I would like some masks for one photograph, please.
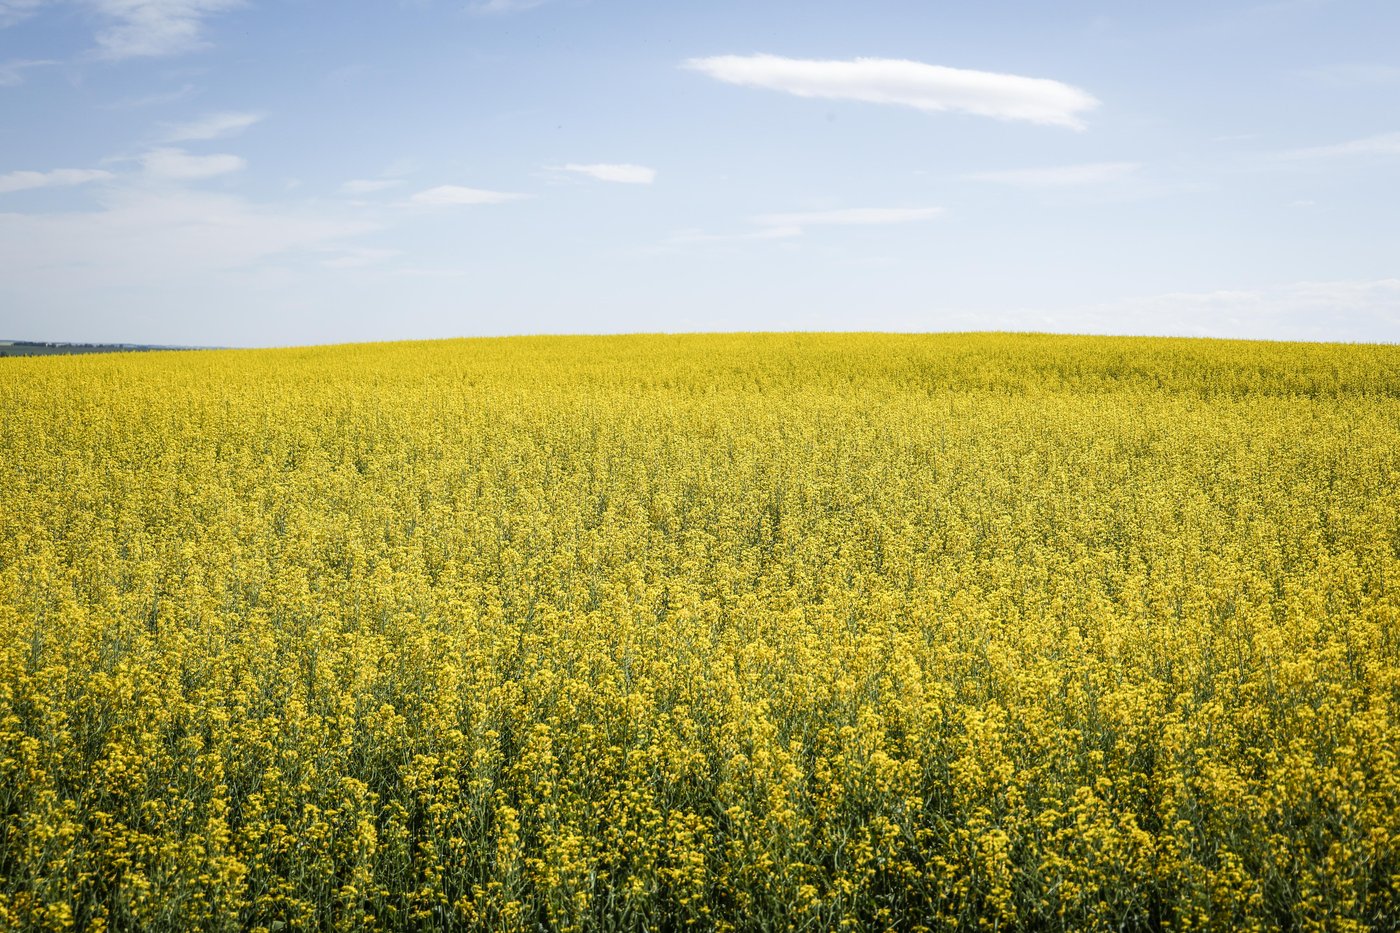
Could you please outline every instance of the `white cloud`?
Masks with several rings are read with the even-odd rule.
[[[852,100],[908,106],[930,112],[957,111],[1004,119],[1082,128],[1079,113],[1095,108],[1099,102],[1087,92],[1059,81],[939,66],[908,60],[861,58],[850,60],[801,60],[763,54],[746,56],[732,55],[692,59],[684,65],[727,83],[784,91],[802,97]]]
[[[23,84],[25,80],[24,71],[33,68],[58,64],[56,60],[40,59],[17,59],[0,63],[0,87],[11,87]]]
[[[382,178],[380,179],[354,179],[343,183],[341,187],[344,192],[354,194],[368,194],[388,189],[403,184],[403,179],[395,178]]]
[[[522,199],[528,196],[521,194],[500,192],[453,185],[444,185],[418,192],[410,199],[413,204],[428,206],[455,206],[493,204]]]
[[[209,16],[243,6],[242,0],[87,0],[89,5],[112,23],[98,32],[97,39],[99,50],[103,57],[114,59],[176,55],[196,50],[207,45],[203,37],[204,20]]]
[[[550,0],[481,0],[470,5],[472,12],[483,14],[505,14],[524,11],[544,5]]]
[[[32,15],[49,0],[0,0],[0,27],[6,27],[22,21]]]
[[[1082,311],[1065,312],[1051,329],[1074,329],[1104,333],[1150,334],[1293,340],[1351,341],[1400,340],[1400,278],[1370,280],[1306,281],[1252,289],[1174,293],[1110,303]]]
[[[1364,156],[1400,156],[1400,132],[1392,132],[1329,145],[1291,150],[1280,154],[1279,158],[1298,161],[1345,158]]]
[[[262,113],[243,112],[225,112],[210,115],[189,123],[172,126],[162,139],[167,142],[212,140],[236,135],[265,118]]]
[[[203,179],[238,171],[245,167],[246,161],[238,156],[227,154],[193,155],[176,148],[161,148],[150,151],[139,158],[147,177],[158,180],[183,181]]]
[[[375,248],[347,248],[340,251],[340,255],[322,261],[321,265],[326,268],[339,269],[360,268],[380,263],[402,254],[397,249]]]
[[[779,240],[802,236],[803,229],[799,227],[781,227],[775,226],[729,234],[716,234],[693,228],[682,229],[667,237],[665,243],[669,246],[754,240]]]
[[[377,177],[352,179],[342,183],[341,191],[348,194],[359,195],[369,194],[386,190],[406,184],[406,177],[418,171],[419,167],[415,159],[399,158],[390,163]]]
[[[712,234],[692,229],[682,230],[669,237],[667,242],[673,245],[750,240],[779,240],[802,236],[810,226],[868,226],[902,224],[929,220],[941,214],[944,209],[936,207],[918,208],[857,208],[764,214],[749,219],[756,229],[734,234]]]
[[[1198,292],[1179,292],[1121,299],[1091,305],[1031,306],[1004,308],[941,308],[911,315],[896,328],[912,331],[1028,331],[1052,333],[1194,337],[1263,340],[1400,343],[1400,278],[1364,280],[1301,281],[1259,287]],[[849,326],[840,318],[837,326]]]
[[[1363,63],[1347,63],[1304,69],[1302,75],[1319,83],[1336,87],[1357,87],[1395,84],[1400,83],[1400,67],[1392,65]]]
[[[56,169],[47,172],[31,171],[17,171],[0,176],[0,193],[49,187],[72,186],[113,178],[112,174],[106,171],[83,169]]]
[[[764,228],[800,232],[811,226],[859,226],[901,224],[931,219],[942,213],[942,208],[934,207],[918,208],[856,208],[819,211],[779,213],[761,215],[753,218],[752,222]]]
[[[979,172],[968,176],[975,180],[986,181],[1028,188],[1053,188],[1098,185],[1124,181],[1134,178],[1142,166],[1137,162],[1099,162],[1040,168]]]
[[[123,98],[104,105],[104,109],[117,111],[137,109],[174,103],[188,99],[200,93],[200,89],[189,82],[177,89],[167,92]]]
[[[389,163],[379,175],[386,178],[398,178],[414,174],[422,168],[417,159],[409,157],[400,157]]]
[[[215,271],[241,268],[288,253],[324,249],[344,239],[374,230],[372,223],[315,214],[296,206],[266,207],[229,194],[178,188],[104,188],[100,210],[38,214],[0,213],[0,274],[14,287],[66,289],[76,282],[91,290],[130,285],[163,287],[174,279],[196,277]]]
[[[632,164],[579,164],[571,163],[563,166],[563,170],[587,175],[602,181],[635,184],[652,184],[657,173],[653,168]]]

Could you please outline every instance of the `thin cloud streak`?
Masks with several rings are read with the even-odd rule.
[[[979,172],[968,175],[970,179],[1033,189],[1089,186],[1122,182],[1136,177],[1142,166],[1135,162],[1100,162],[1039,168]]]
[[[484,15],[500,15],[526,11],[543,5],[550,0],[482,0],[482,2],[472,3],[469,8],[474,13]]]
[[[265,114],[254,112],[224,112],[209,115],[192,122],[173,126],[162,138],[164,142],[204,141],[225,138],[239,134],[265,118]]]
[[[110,111],[118,111],[135,110],[174,103],[197,96],[202,90],[191,83],[186,83],[176,90],[160,93],[123,98],[104,105],[103,109]]]
[[[51,0],[0,0],[0,28],[11,26],[32,16],[42,6]]]
[[[528,195],[479,189],[454,185],[443,185],[417,192],[410,198],[410,202],[415,205],[433,207],[482,205],[503,203],[527,198]]]
[[[401,251],[395,249],[377,248],[349,248],[341,250],[341,255],[321,261],[320,265],[326,268],[335,269],[353,269],[376,265],[401,255]]]
[[[292,205],[259,205],[233,195],[182,188],[111,187],[104,188],[98,210],[39,214],[0,213],[0,255],[6,255],[12,271],[9,284],[17,286],[44,284],[61,288],[75,285],[98,292],[111,287],[137,285],[160,287],[174,279],[245,267],[275,256],[329,246],[377,228],[371,223],[320,215]]]
[[[1400,84],[1400,67],[1392,65],[1364,63],[1346,63],[1305,69],[1301,73],[1304,77],[1328,86],[1350,88],[1381,85]]]
[[[875,226],[904,224],[930,220],[942,214],[944,209],[938,207],[915,208],[853,208],[818,211],[772,213],[755,216],[748,221],[758,229],[732,234],[712,234],[692,229],[680,231],[668,238],[667,243],[677,245],[751,240],[780,240],[803,236],[809,227],[834,226]]]
[[[1288,161],[1304,161],[1373,156],[1400,156],[1400,132],[1392,132],[1328,145],[1303,148],[1280,153],[1275,157]]]
[[[1400,278],[1365,280],[1303,281],[1265,288],[1172,293],[1111,303],[1075,312],[1068,320],[1082,329],[1090,321],[1097,332],[1323,341],[1400,341]]]
[[[730,84],[782,91],[801,97],[859,101],[907,106],[928,112],[961,112],[996,118],[1083,129],[1081,114],[1098,106],[1098,100],[1082,89],[1054,80],[947,67],[908,60],[868,58],[848,60],[806,60],[761,54],[745,56],[731,55],[690,59],[683,66]]]
[[[651,185],[654,181],[657,173],[655,169],[640,165],[623,163],[582,164],[570,163],[561,167],[566,171],[589,176],[598,180],[619,183]]]
[[[239,171],[246,167],[246,161],[240,157],[229,154],[194,155],[177,148],[159,148],[146,153],[139,158],[147,178],[163,181],[190,181],[208,178]]]
[[[61,64],[57,61],[48,59],[18,59],[0,63],[0,87],[12,87],[22,85],[26,80],[24,72],[30,69]]]
[[[341,191],[352,194],[366,194],[373,193],[399,186],[404,183],[403,179],[393,178],[384,178],[382,179],[353,179],[342,184]]]
[[[112,179],[112,173],[101,170],[79,169],[57,169],[44,172],[36,171],[16,171],[0,176],[0,193],[5,193],[51,187],[65,187]]]
[[[208,46],[204,37],[204,21],[207,17],[244,6],[243,0],[87,0],[90,5],[112,23],[97,33],[98,55],[111,60],[179,55]]]
[[[780,240],[801,236],[803,232],[802,228],[774,226],[740,233],[722,234],[708,233],[699,229],[686,229],[675,232],[665,240],[665,246],[677,246],[712,243],[760,240]]]
[[[752,223],[769,228],[805,228],[811,226],[861,226],[899,224],[929,220],[941,214],[944,209],[937,207],[917,208],[856,208],[819,211],[777,213],[760,215],[752,219]]]

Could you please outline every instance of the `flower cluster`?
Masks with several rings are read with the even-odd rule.
[[[0,360],[0,929],[109,930],[1362,930],[1400,927],[1400,348],[1035,336],[745,335],[511,339],[265,351]]]

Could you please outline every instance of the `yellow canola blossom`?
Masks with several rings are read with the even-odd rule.
[[[1400,348],[1038,336],[738,335],[523,339],[0,360],[0,930],[1400,930]]]

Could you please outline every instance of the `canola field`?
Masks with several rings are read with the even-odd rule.
[[[1043,336],[744,335],[517,339],[0,361],[0,930],[1373,930],[1400,929],[1400,348]]]

